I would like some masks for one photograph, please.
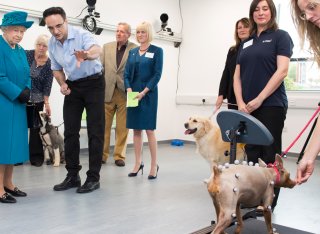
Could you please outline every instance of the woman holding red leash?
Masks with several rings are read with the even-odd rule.
[[[319,42],[320,34],[320,0],[291,0],[292,17],[296,26],[298,30],[299,35],[303,43],[305,42],[305,38],[309,40],[311,49],[314,53],[314,57],[320,68],[320,40]],[[320,121],[318,121],[314,130],[312,137],[303,157],[299,163],[297,170],[296,180],[298,184],[306,182],[312,174],[314,169],[315,160],[320,151]]]

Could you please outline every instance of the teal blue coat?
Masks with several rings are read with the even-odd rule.
[[[30,72],[25,52],[22,47],[18,45],[13,50],[6,42],[1,35],[0,37],[0,122],[1,126],[0,137],[0,147],[1,151],[0,156],[0,164],[13,164],[26,161],[29,159],[28,140],[28,132],[26,114],[26,105],[20,103],[17,99],[22,90],[26,87],[30,88],[31,83]]]
[[[152,45],[150,45],[147,51],[143,55],[139,56],[139,47],[130,50],[124,73],[124,80],[125,88],[131,88],[133,92],[142,92],[146,87],[150,90],[140,101],[138,107],[127,107],[127,121],[126,126],[128,129],[151,130],[156,129],[158,100],[158,83],[161,77],[163,65],[163,52],[162,48]]]

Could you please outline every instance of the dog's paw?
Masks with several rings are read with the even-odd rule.
[[[60,164],[58,163],[56,163],[52,166],[57,167],[59,167]]]

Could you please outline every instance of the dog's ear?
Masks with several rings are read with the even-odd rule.
[[[267,167],[266,163],[260,158],[258,158],[259,166],[262,167]]]
[[[278,169],[282,169],[283,167],[283,161],[280,155],[278,154],[276,154],[275,159],[276,164],[278,168]]]
[[[205,119],[203,120],[204,128],[205,132],[207,133],[212,129],[212,125],[209,119]]]
[[[283,162],[281,156],[278,154],[276,154],[275,159],[279,164],[283,164]]]

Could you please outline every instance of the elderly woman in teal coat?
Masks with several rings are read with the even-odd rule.
[[[147,135],[151,157],[151,165],[148,179],[156,179],[159,168],[157,161],[157,143],[155,133],[157,117],[158,97],[158,83],[161,77],[163,65],[163,50],[157,46],[149,44],[153,38],[151,24],[144,22],[136,27],[136,38],[140,45],[141,46],[130,50],[124,74],[124,83],[127,92],[139,92],[135,98],[139,100],[139,105],[136,107],[127,107],[127,121],[126,125],[128,129],[133,129],[134,139],[133,138],[135,154],[135,165],[132,171],[128,175],[130,178],[136,176],[140,170],[143,172],[144,165],[141,158],[142,138],[142,130],[145,130]]]
[[[27,161],[29,157],[28,146],[28,135],[26,111],[26,104],[29,99],[30,93],[30,85],[31,83],[29,67],[24,49],[18,44],[22,39],[27,28],[31,27],[33,21],[26,21],[27,17],[27,13],[20,11],[6,13],[3,17],[1,27],[3,34],[0,38],[0,105],[1,109],[0,120],[1,125],[0,138],[1,151],[0,158],[0,202],[5,203],[15,203],[16,199],[12,196],[21,197],[28,195],[19,189],[13,184],[13,165],[22,162]]]

